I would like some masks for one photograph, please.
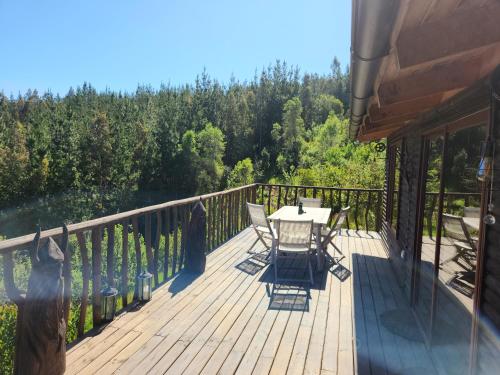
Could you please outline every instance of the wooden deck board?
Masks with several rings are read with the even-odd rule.
[[[329,272],[317,273],[315,286],[273,286],[273,273],[271,268],[257,261],[247,261],[252,256],[246,252],[257,238],[251,229],[247,229],[208,255],[206,273],[195,278],[182,274],[155,290],[152,301],[140,308],[131,308],[97,334],[85,338],[70,349],[67,356],[67,374],[115,373],[226,374],[357,374],[404,373],[408,369],[432,367],[432,362],[423,343],[412,342],[391,333],[381,324],[380,315],[385,311],[408,306],[404,296],[396,281],[376,233],[348,232],[335,240],[345,256],[338,266],[334,266]],[[260,242],[255,248],[264,250]]]

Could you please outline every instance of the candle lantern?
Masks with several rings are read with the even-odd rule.
[[[146,302],[150,300],[151,300],[152,292],[152,274],[145,270],[138,276],[138,298],[140,302]]]
[[[116,307],[116,303],[118,291],[114,288],[109,286],[101,291],[101,316],[102,320],[107,322],[112,321],[115,315]]]

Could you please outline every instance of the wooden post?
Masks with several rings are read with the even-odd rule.
[[[141,274],[142,270],[142,259],[140,239],[139,233],[138,222],[138,217],[134,216],[132,219],[133,234],[134,240],[134,246],[136,258],[136,279],[134,293],[134,299],[138,299],[138,288],[137,277]]]
[[[186,268],[187,272],[202,273],[205,271],[206,259],[205,251],[206,243],[206,235],[205,231],[206,217],[206,211],[201,201],[193,207],[191,218],[187,232]]]
[[[154,262],[152,249],[151,226],[151,214],[145,214],[145,237],[146,251],[146,255],[148,271],[154,275],[155,286],[159,285],[158,284],[158,274]]]
[[[68,230],[66,225],[64,223],[63,228],[63,234],[61,242],[61,249],[64,255],[63,271],[64,283],[64,305],[63,307],[65,315],[65,323],[67,328],[69,318],[71,305],[72,287],[71,262],[71,253],[68,246],[69,238]]]
[[[128,304],[128,219],[124,219],[122,223],[122,253],[121,276],[121,284],[122,304],[125,308]]]
[[[178,246],[178,211],[177,206],[173,206],[173,246],[174,244],[173,251],[172,272],[174,274],[175,274],[177,270],[176,265],[177,267]]]
[[[165,244],[164,265],[164,280],[165,282],[168,278],[170,249],[170,210],[166,208],[165,213]]]
[[[115,228],[114,224],[110,224],[107,228],[107,232],[108,236],[107,241],[107,257],[106,255],[107,263],[107,283],[109,287],[114,287],[114,250],[115,232]]]
[[[84,333],[86,315],[88,303],[88,293],[90,277],[90,265],[88,255],[88,251],[86,246],[85,237],[83,232],[77,232],[76,234],[78,242],[82,260],[82,287],[81,302],[79,318],[78,325],[78,337],[81,337]]]
[[[100,296],[101,288],[101,227],[96,227],[92,229],[92,293],[93,315],[93,324],[96,328],[101,322],[101,294]]]
[[[156,227],[154,243],[153,250],[154,248],[153,259],[153,268],[155,272],[157,280],[155,285],[159,285],[158,264],[159,266],[159,251],[161,235],[162,232],[161,227],[161,221],[162,223],[161,214],[161,210],[156,211]]]

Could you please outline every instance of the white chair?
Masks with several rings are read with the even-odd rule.
[[[247,202],[248,211],[251,221],[252,226],[257,234],[258,238],[264,245],[267,250],[269,250],[273,247],[276,236],[275,232],[271,224],[266,215],[264,206],[260,205],[254,204]],[[267,244],[265,239],[271,241],[271,245]]]
[[[276,220],[275,223],[277,234],[277,242],[273,254],[273,259],[276,283],[287,281],[292,282],[302,282],[307,280],[303,278],[283,277],[279,277],[279,269],[295,270],[300,269],[304,270],[304,268],[290,267],[280,266],[280,260],[286,261],[288,264],[293,263],[299,257],[305,258],[306,262],[306,268],[309,274],[309,282],[314,285],[314,280],[311,261],[311,246],[313,226],[313,221],[298,221]]]
[[[310,207],[317,208],[321,208],[321,203],[322,205],[321,199],[317,198],[313,198],[299,197],[299,203],[303,203],[303,207]]]
[[[466,207],[468,206],[464,207],[464,217],[479,218],[480,218],[480,208],[478,207]]]
[[[342,227],[346,219],[350,209],[350,205],[349,207],[342,208],[340,212],[336,214],[332,224],[331,228],[326,227],[322,229],[321,234],[321,246],[323,251],[325,255],[332,264],[338,263],[335,257],[335,252],[337,251],[343,256],[342,252],[339,248],[333,241],[334,237],[341,234]],[[330,255],[327,250],[330,243],[334,249],[333,255]]]
[[[465,260],[469,266],[474,266],[471,262],[471,258],[474,258],[477,251],[476,242],[471,236],[464,222],[462,217],[449,214],[443,214],[443,224],[446,237],[450,239],[457,251],[453,256],[441,262],[440,267],[451,261],[457,262],[460,257]]]

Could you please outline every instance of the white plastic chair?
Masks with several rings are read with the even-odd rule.
[[[309,275],[309,282],[314,285],[314,280],[311,261],[311,246],[313,226],[313,221],[299,221],[275,220],[275,224],[277,233],[277,243],[274,252],[274,259],[275,283],[290,281],[295,282],[299,281],[302,282],[308,280],[290,277],[279,277],[279,268],[292,270],[301,269],[296,267],[280,267],[280,260],[285,260],[289,263],[294,263],[295,258],[302,257],[306,259],[306,265]]]

